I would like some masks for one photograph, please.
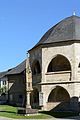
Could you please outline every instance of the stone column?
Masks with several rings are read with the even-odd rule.
[[[28,91],[27,92],[27,99],[26,108],[31,108],[30,101],[30,93],[32,92]]]
[[[32,76],[30,67],[29,62],[29,58],[28,61],[26,63],[26,109],[29,108],[31,108],[30,101],[30,96],[32,88]]]

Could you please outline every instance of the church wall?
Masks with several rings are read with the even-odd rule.
[[[80,84],[75,82],[80,81],[80,68],[78,67],[80,58],[80,54],[79,52],[80,48],[80,44],[79,43],[69,42],[65,42],[61,43],[58,43],[49,45],[45,45],[47,46],[41,48],[39,47],[36,48],[29,52],[30,54],[30,67],[32,67],[32,65],[34,61],[34,60],[38,60],[40,64],[41,70],[41,75],[37,76],[36,74],[36,76],[32,76],[33,86],[33,88],[36,87],[40,93],[40,90],[43,94],[43,105],[42,109],[44,110],[48,110],[51,108],[48,106],[53,106],[47,104],[48,102],[47,100],[50,93],[52,89],[53,89],[57,86],[60,86],[66,89],[70,96],[71,102],[72,103],[70,103],[72,107],[71,109],[73,109],[76,105],[76,109],[78,109],[78,102],[79,95],[80,97]],[[47,72],[48,66],[52,59],[55,58],[56,55],[61,55],[68,59],[69,63],[70,61],[71,69],[71,73],[69,72],[64,72],[56,74],[52,73],[53,74],[48,74]],[[42,84],[38,86],[39,81]],[[74,106],[73,104],[73,100],[74,101],[77,101],[77,102],[74,102]],[[56,105],[54,102],[54,106]],[[76,97],[77,99],[75,99]]]
[[[42,88],[43,92],[44,90],[43,94],[44,100],[44,105],[42,109],[45,110],[52,110],[50,109],[54,108],[55,105],[55,108],[57,103],[56,101],[53,105],[53,102],[51,106],[48,106],[48,99],[49,95],[53,89],[57,86],[64,87],[62,88],[66,89],[69,94],[71,99],[72,99],[74,93],[73,88],[74,90],[74,84],[68,83],[67,84],[61,83],[60,84],[56,83],[57,84],[51,84],[43,85]],[[58,104],[60,104],[59,102]],[[49,105],[50,105],[50,104],[49,103]]]
[[[76,49],[78,47],[79,50],[80,45],[76,44],[77,43],[71,44],[67,43],[69,44],[67,46],[66,43],[63,43],[63,44],[59,46],[57,45],[49,47],[48,46],[43,48],[42,49],[42,83],[44,83],[43,87],[42,85],[43,99],[43,105],[46,106],[42,108],[45,109],[47,106],[46,101],[47,103],[47,98],[50,91],[51,88],[52,90],[52,87],[58,85],[56,84],[63,86],[65,89],[66,87],[67,92],[68,90],[71,98],[74,96],[77,96],[78,98],[79,94],[80,93],[76,94],[77,92],[77,90],[75,90],[75,87],[77,87],[76,84],[72,83],[68,84],[65,82],[65,84],[61,85],[63,84],[57,83],[60,82],[60,81],[56,81],[57,77],[56,75],[53,80],[53,75],[51,76],[49,76],[51,77],[47,79],[47,74],[46,76],[48,66],[51,60],[58,54],[62,55],[68,59],[71,65],[71,80],[69,80],[67,75],[64,76],[65,80],[69,82],[76,81],[78,80],[77,73],[78,68],[77,65],[78,65],[79,53]],[[51,80],[48,82],[45,80],[47,80],[49,79]],[[50,85],[49,82],[52,83],[55,83]],[[45,85],[46,82],[48,85]],[[63,80],[61,81],[62,83],[63,81]],[[78,56],[78,60],[77,58]],[[79,90],[79,87],[78,88]]]
[[[38,60],[41,66],[42,60],[42,50],[39,46],[38,48],[36,48],[33,50],[29,52],[30,56],[29,58],[30,62],[30,66],[32,67],[32,65],[34,61],[34,60]]]
[[[74,49],[74,45],[71,44],[67,46],[65,44],[67,43],[64,43],[64,46],[55,46],[49,47],[51,46],[43,48],[42,49],[42,73],[43,73],[42,77],[42,81],[45,82],[46,82],[45,73],[47,73],[47,69],[49,64],[54,57],[59,54],[62,55],[68,59],[71,65],[71,69],[73,70],[72,65],[73,67],[73,62],[74,56],[73,58],[74,54],[74,50],[72,49]]]
[[[42,73],[42,50],[39,46],[38,48],[35,48],[35,50],[29,52],[30,54],[30,58],[29,56],[31,70],[32,70],[32,66],[34,61],[36,60],[39,61],[40,66],[41,70]],[[41,74],[37,74],[39,75],[32,75],[32,85],[35,86],[37,85],[37,83],[41,82]]]
[[[75,80],[80,81],[80,64],[79,66],[80,62],[80,43],[75,43],[75,54],[76,64],[76,68],[77,76],[76,74],[77,78],[77,79]]]

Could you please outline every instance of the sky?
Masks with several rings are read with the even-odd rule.
[[[49,29],[56,24],[62,20],[67,17],[72,16],[72,15],[75,10],[76,15],[79,16],[80,16],[80,0],[0,0],[0,72],[7,70],[16,66],[21,63],[21,62],[27,58],[27,51],[33,47],[40,39],[44,34]]]

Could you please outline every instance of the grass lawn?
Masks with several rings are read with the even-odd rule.
[[[37,115],[28,116],[18,115],[17,112],[17,108],[12,106],[6,105],[0,105],[0,116],[9,117],[7,118],[21,119],[40,119],[53,118],[51,117],[55,118],[53,117],[59,118],[73,116],[78,116],[79,114],[80,113],[74,112],[55,112],[43,111],[41,112]]]
[[[38,115],[27,116],[19,115],[17,113],[17,109],[18,108],[7,105],[0,105],[0,116],[8,117],[9,118],[22,119],[42,119],[51,118],[53,116],[49,115],[45,114],[46,113],[41,113]]]

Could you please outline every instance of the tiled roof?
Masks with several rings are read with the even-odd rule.
[[[8,72],[7,72],[6,76],[7,75],[20,74],[22,72],[26,69],[26,60],[25,60],[17,66],[13,68],[11,68],[13,69]]]
[[[4,77],[8,71],[3,71],[5,72],[0,72],[0,79]]]
[[[80,40],[80,17],[76,16],[73,15],[73,16],[68,17],[63,20],[62,21],[58,23],[46,32],[40,40],[32,49],[40,45],[48,44],[49,43],[62,42],[74,40]]]

